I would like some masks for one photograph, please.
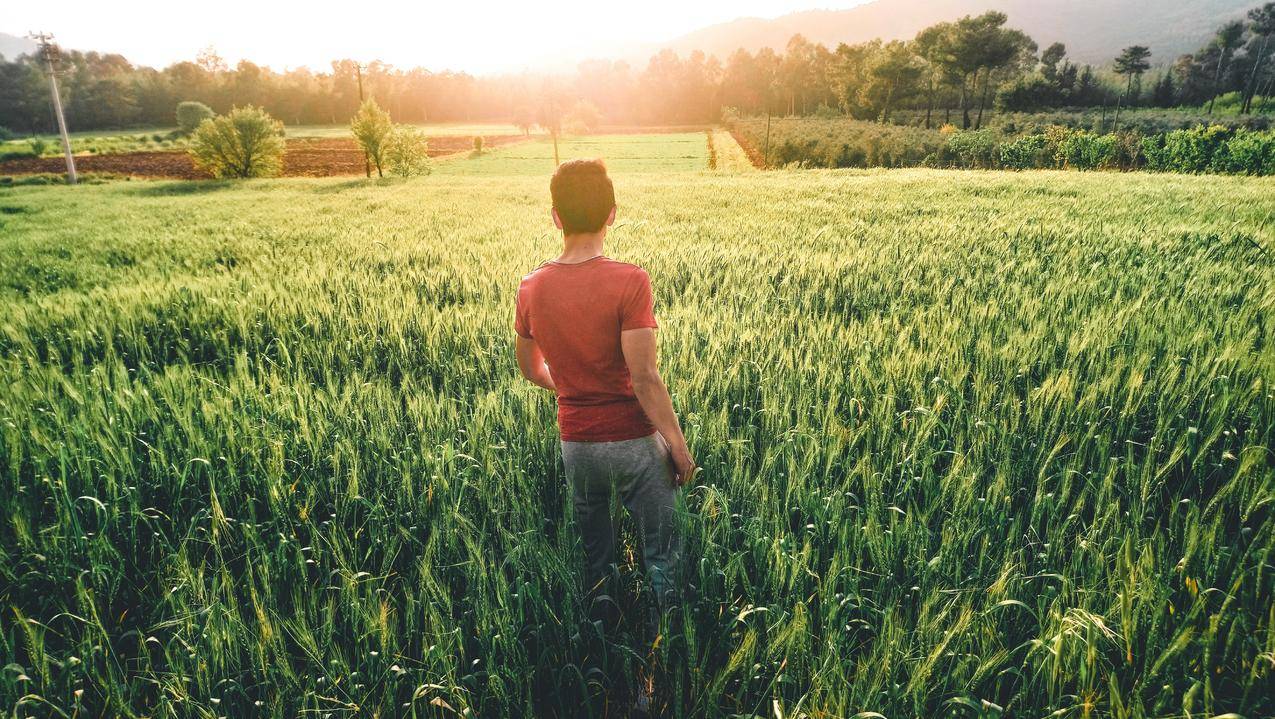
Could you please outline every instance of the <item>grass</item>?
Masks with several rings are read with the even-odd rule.
[[[685,495],[691,598],[660,641],[660,684],[673,716],[1101,717],[1271,716],[1275,634],[1275,460],[1275,267],[1275,182],[1260,179],[1032,172],[855,171],[642,173],[616,158],[621,215],[608,252],[648,268],[656,286],[664,371],[704,472]],[[589,681],[630,676],[637,621],[604,644],[578,601],[580,549],[569,520],[549,397],[517,379],[510,341],[517,280],[554,251],[543,173],[431,177],[408,181],[292,180],[0,188],[0,607],[0,705],[15,716],[558,716],[589,706]],[[533,159],[479,158],[520,173]],[[672,168],[690,164],[690,150],[670,152]]]
[[[622,173],[667,172],[689,172],[707,169],[707,142],[704,132],[621,135],[596,135],[564,137],[559,140],[559,158],[564,161],[576,158],[604,157],[610,171]],[[461,155],[450,157],[435,164],[435,172],[448,175],[484,175],[507,176],[530,175],[546,177],[554,170],[554,153],[552,139],[540,138],[528,142],[484,151],[481,155]]]

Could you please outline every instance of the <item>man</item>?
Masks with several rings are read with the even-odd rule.
[[[616,214],[613,186],[602,160],[575,160],[560,165],[550,182],[553,222],[563,233],[563,251],[557,259],[545,263],[523,279],[518,292],[515,324],[518,365],[525,379],[556,393],[563,459],[586,555],[587,587],[595,590],[607,577],[615,556],[615,533],[612,521],[613,490],[635,519],[642,537],[645,568],[661,608],[676,600],[681,543],[673,514],[677,488],[689,480],[696,468],[657,366],[656,322],[649,276],[641,267],[605,258],[602,245]]]

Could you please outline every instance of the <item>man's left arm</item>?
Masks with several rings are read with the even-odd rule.
[[[522,374],[527,380],[538,386],[551,391],[557,390],[542,352],[534,339],[516,335],[516,354],[519,367]]]

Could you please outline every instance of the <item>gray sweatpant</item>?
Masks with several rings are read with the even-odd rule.
[[[615,559],[615,535],[612,494],[618,494],[624,507],[633,515],[641,535],[645,568],[660,606],[676,603],[680,597],[678,578],[682,544],[675,517],[676,487],[667,443],[657,432],[646,437],[616,442],[561,442],[567,478],[571,486],[577,525],[582,535],[586,558],[586,586],[592,589],[606,578]]]

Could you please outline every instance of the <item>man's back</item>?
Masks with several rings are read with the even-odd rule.
[[[519,289],[515,330],[524,338],[535,340],[548,363],[559,398],[559,424],[563,441],[606,442],[627,440],[650,435],[654,429],[636,398],[621,346],[621,331],[656,327],[650,282],[647,273],[639,267],[600,256],[573,264],[548,262],[524,278]]]

